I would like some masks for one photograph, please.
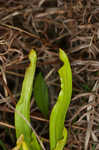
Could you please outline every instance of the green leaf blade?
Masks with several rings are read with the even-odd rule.
[[[36,77],[34,85],[34,95],[36,103],[43,115],[47,118],[48,117],[49,105],[49,104],[48,89],[46,84],[41,73],[41,71]]]

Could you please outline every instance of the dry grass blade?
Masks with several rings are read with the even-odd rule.
[[[71,130],[66,147],[66,149],[82,150],[85,149],[99,149],[99,145],[96,140],[99,139],[99,89],[95,88],[94,91],[92,90],[97,83],[98,85],[99,75],[99,0],[83,0],[85,1],[79,0],[52,0],[54,1],[46,0],[9,0],[5,2],[5,0],[1,0],[0,3],[0,82],[0,92],[4,99],[0,96],[0,122],[5,123],[6,121],[8,125],[14,125],[13,112],[7,104],[8,101],[13,107],[20,95],[21,88],[25,70],[29,63],[27,56],[28,53],[31,48],[35,49],[38,55],[37,70],[37,74],[40,70],[43,74],[49,89],[50,105],[50,109],[54,105],[58,95],[60,88],[60,84],[59,77],[57,71],[62,65],[58,57],[59,48],[62,48],[67,54],[69,58],[72,67],[73,79],[73,95],[71,104],[67,115],[66,122],[68,122],[67,127],[72,129]],[[48,120],[45,120],[35,104],[36,103],[31,103],[31,123],[38,134],[42,133],[42,137],[45,139],[48,139],[48,129],[44,128],[47,126],[48,128]],[[15,144],[15,134],[12,130],[7,132],[6,127],[0,125],[0,137],[10,150]],[[48,150],[49,148],[49,144],[45,142],[44,143]],[[13,141],[10,136],[12,133],[14,141]],[[87,109],[91,107],[92,111]],[[89,102],[92,98],[93,102]],[[89,121],[87,120],[89,115]],[[87,140],[84,140],[86,136]],[[9,139],[9,143],[6,139]],[[90,121],[92,123],[89,125]]]
[[[98,140],[94,133],[92,127],[93,129],[93,122],[94,116],[91,115],[95,115],[93,113],[94,109],[95,108],[91,105],[87,107],[87,112],[88,112],[87,116],[87,120],[88,124],[87,130],[85,138],[85,145],[84,150],[88,150],[88,144],[91,136],[92,136],[94,141],[97,142],[98,142]],[[96,82],[92,90],[92,92],[94,92],[98,90],[99,88],[99,81],[96,81]],[[94,103],[95,99],[95,95],[91,95],[89,98],[88,104],[89,103]]]

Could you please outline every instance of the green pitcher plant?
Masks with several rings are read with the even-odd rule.
[[[15,125],[17,141],[16,146],[13,150],[44,150],[44,147],[40,144],[42,144],[42,141],[39,142],[35,133],[35,131],[34,133],[29,125],[30,123],[30,102],[33,86],[33,82],[36,68],[37,56],[35,50],[31,50],[29,54],[29,57],[30,63],[26,70],[25,75],[22,86],[22,90],[20,98],[17,104],[16,103],[15,120]],[[66,143],[67,137],[67,130],[64,126],[64,123],[67,111],[70,103],[72,92],[72,74],[70,64],[67,56],[65,52],[61,49],[59,49],[59,57],[60,59],[63,63],[62,67],[58,71],[61,83],[61,87],[59,95],[56,103],[54,106],[50,115],[49,126],[50,146],[50,150],[63,150],[64,147]],[[43,102],[39,102],[39,106],[37,107],[40,107],[40,103],[42,103]],[[42,112],[44,112],[43,109],[43,104],[42,107]],[[44,102],[45,104],[45,99]],[[48,106],[48,101],[47,104]]]

